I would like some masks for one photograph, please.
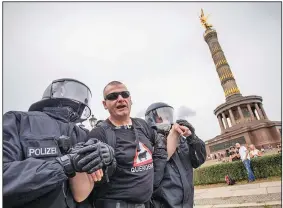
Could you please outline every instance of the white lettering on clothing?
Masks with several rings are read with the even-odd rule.
[[[131,168],[131,172],[139,172],[152,169],[153,167],[153,163],[145,165],[142,166],[134,167]]]
[[[28,157],[36,157],[53,156],[57,156],[58,154],[57,148],[55,147],[28,147]]]

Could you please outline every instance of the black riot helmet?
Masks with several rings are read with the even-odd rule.
[[[150,126],[162,131],[169,131],[173,123],[173,119],[174,109],[173,107],[165,103],[161,102],[157,102],[150,105],[147,109],[145,115],[145,119],[146,121]]]
[[[63,79],[54,80],[46,89],[44,92],[41,100],[35,103],[30,106],[29,111],[42,111],[46,107],[68,107],[72,110],[74,115],[71,121],[74,122],[81,122],[88,119],[91,114],[91,110],[89,106],[90,101],[92,96],[90,89],[83,83],[74,79],[63,78]]]

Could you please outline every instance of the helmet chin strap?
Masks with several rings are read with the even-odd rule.
[[[75,112],[71,107],[67,107],[69,118],[70,122],[74,122],[80,118],[79,114],[77,113],[79,112]]]
[[[74,122],[78,120],[80,117],[79,113],[81,105],[81,102],[79,105],[77,109],[77,111],[75,111],[72,107],[65,105],[64,105],[60,102],[59,106],[57,106],[63,108],[67,109],[68,113],[69,120],[70,122]]]

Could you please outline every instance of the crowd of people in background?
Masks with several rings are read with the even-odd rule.
[[[223,151],[209,154],[207,157],[207,160],[215,160],[223,162],[230,162],[239,161],[240,159],[240,155],[238,150],[235,145],[234,146],[230,146],[229,149],[226,149],[225,152]],[[246,147],[249,152],[249,156],[250,158],[254,158],[263,156],[266,152],[273,151],[274,149],[270,143],[265,149],[265,146],[263,144],[261,147],[257,148],[256,147],[254,144],[244,144],[245,148]],[[276,145],[276,149],[277,153],[281,153],[282,151],[281,147],[281,143]]]
[[[207,160],[215,160],[219,162],[230,162],[241,161],[243,164],[246,170],[248,177],[248,182],[252,182],[256,180],[251,165],[252,162],[251,159],[261,157],[268,152],[274,151],[274,153],[280,153],[282,152],[281,147],[281,143],[280,143],[276,145],[276,149],[270,144],[267,146],[262,145],[257,148],[254,144],[241,144],[237,143],[233,146],[231,146],[224,152],[225,151],[210,154],[207,156]]]
[[[278,153],[282,153],[281,143],[279,144],[277,144],[277,151]]]

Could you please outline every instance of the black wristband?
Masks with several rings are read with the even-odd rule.
[[[75,176],[76,174],[75,170],[74,169],[69,155],[65,155],[61,157],[57,157],[56,160],[63,166],[65,174],[67,175],[67,177],[71,178]]]

